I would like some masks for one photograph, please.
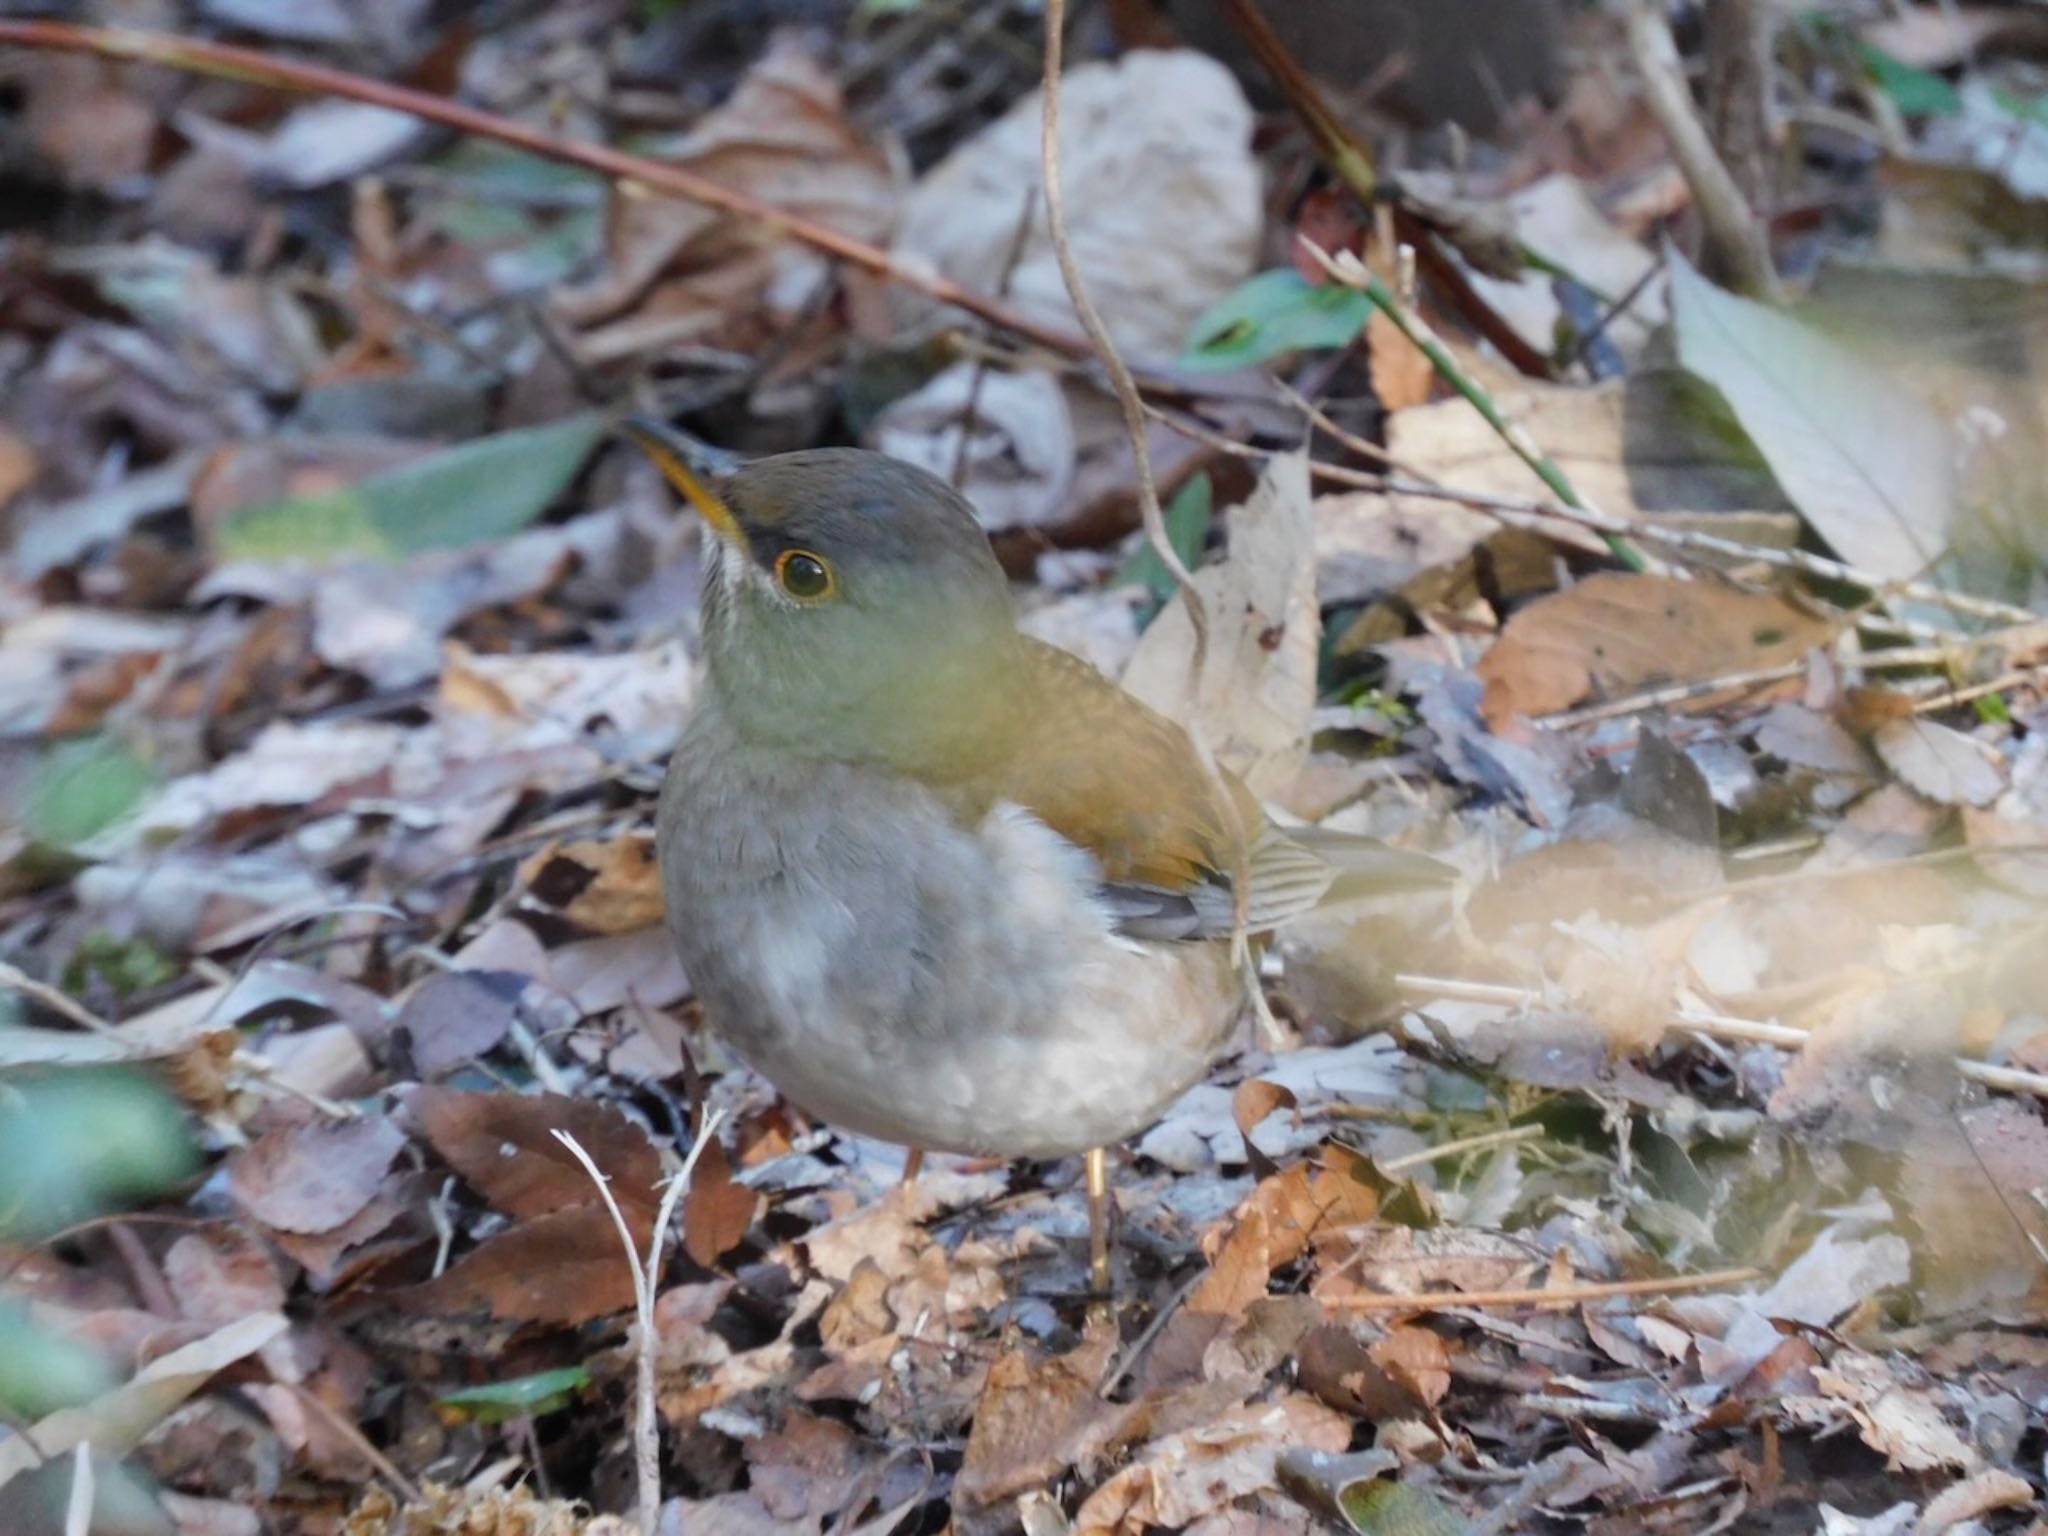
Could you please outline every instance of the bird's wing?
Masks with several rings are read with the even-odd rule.
[[[1000,800],[1023,806],[1095,858],[1103,876],[1100,896],[1128,936],[1156,940],[1211,939],[1231,934],[1236,917],[1235,881],[1240,862],[1248,878],[1245,927],[1251,933],[1267,932],[1330,900],[1440,887],[1456,874],[1442,863],[1364,837],[1311,828],[1283,831],[1270,821],[1249,789],[1226,769],[1219,774],[1232,803],[1225,805],[1183,728],[1137,700],[1086,662],[1050,645],[1026,639],[1024,672],[1008,739],[1012,749],[980,764],[969,792],[984,806]],[[1246,859],[1236,857],[1240,836],[1252,840]]]
[[[1005,800],[1023,807],[1094,857],[1102,873],[1101,897],[1128,936],[1155,940],[1206,939],[1229,934],[1234,925],[1236,870],[1249,873],[1246,929],[1267,930],[1318,904],[1335,875],[1329,864],[1272,826],[1253,795],[1234,775],[1224,772],[1225,802],[1182,728],[1144,705],[1078,657],[1028,639],[1010,751],[979,766],[969,791],[983,805]],[[1240,838],[1251,839],[1248,859],[1237,857]]]

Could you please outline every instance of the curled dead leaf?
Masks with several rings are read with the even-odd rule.
[[[1615,698],[1648,687],[1734,677],[1795,662],[1829,638],[1835,626],[1775,595],[1748,591],[1713,577],[1688,581],[1637,573],[1599,573],[1517,612],[1476,669],[1486,688],[1480,711],[1497,731],[1516,718],[1562,710],[1592,697]],[[1722,689],[1674,705],[1687,710],[1711,707],[1730,695]]]

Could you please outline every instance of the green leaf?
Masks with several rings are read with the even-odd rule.
[[[151,772],[143,760],[114,738],[98,736],[64,742],[45,754],[32,773],[22,808],[22,824],[38,844],[65,849],[82,843],[112,823],[132,807],[151,785]]]
[[[53,1411],[87,1401],[113,1385],[115,1377],[100,1356],[83,1345],[36,1326],[20,1303],[0,1303],[0,1412],[16,1420],[35,1420]]]
[[[185,1178],[195,1162],[183,1115],[171,1096],[149,1078],[128,1069],[70,1069],[10,1081],[0,1097],[0,1200],[0,1235],[35,1238],[129,1200],[155,1193]]]
[[[1940,75],[1911,65],[1868,43],[1858,41],[1858,51],[1875,84],[1906,116],[1951,116],[1960,114],[1963,108],[1961,96],[1952,84]]]
[[[436,1399],[438,1405],[460,1416],[488,1424],[499,1423],[512,1418],[545,1414],[566,1406],[578,1392],[591,1386],[588,1370],[581,1365],[532,1374],[497,1383],[491,1383],[446,1394]]]
[[[451,548],[502,537],[527,526],[547,508],[578,473],[605,428],[598,413],[584,413],[550,425],[512,430],[467,443],[338,489],[240,509],[227,518],[218,536],[222,554],[229,558],[268,559],[398,558],[433,549]]]
[[[1473,1528],[1469,1521],[1425,1488],[1384,1478],[1354,1482],[1342,1489],[1337,1500],[1347,1520],[1363,1536],[1468,1536]]]
[[[1213,513],[1213,488],[1209,475],[1203,470],[1182,485],[1163,513],[1169,544],[1191,571],[1199,562]],[[1140,585],[1146,588],[1150,598],[1143,618],[1146,622],[1176,594],[1177,583],[1148,540],[1142,540],[1111,585]]]
[[[2048,128],[2048,96],[2031,98],[2024,97],[2001,85],[1992,85],[1991,96],[1995,105],[2008,114],[2024,122]]]
[[[1247,367],[1292,351],[1346,346],[1356,339],[1365,325],[1373,305],[1363,292],[1342,284],[1312,284],[1293,268],[1280,268],[1256,274],[1209,308],[1193,325],[1189,346],[1179,361],[1181,367],[1197,370],[1223,370]]]

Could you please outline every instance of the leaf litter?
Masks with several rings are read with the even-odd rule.
[[[146,6],[141,21],[444,89],[540,130],[631,146],[874,247],[875,262],[832,263],[791,226],[767,226],[340,99],[291,104],[252,83],[0,49],[0,794],[0,1154],[26,1194],[0,1211],[0,1509],[55,1533],[89,1445],[107,1531],[625,1531],[638,1353],[652,1348],[665,1529],[899,1531],[2023,1530],[2039,1509],[2048,1065],[2037,434],[2039,31],[2005,8],[1920,6],[1786,23],[1767,52],[1780,92],[1808,102],[1772,171],[1781,257],[1812,243],[1814,303],[1774,312],[1708,280],[1684,180],[1624,61],[1618,7],[1575,8],[1566,89],[1459,145],[1364,103],[1360,124],[1413,163],[1373,209],[1356,204],[1240,51],[1166,47],[1113,6],[1064,84],[1074,250],[1161,416],[1152,439],[1211,620],[1208,671],[1187,691],[1188,619],[1135,525],[1132,461],[1092,372],[1014,350],[880,269],[939,274],[1053,326],[1072,324],[1043,210],[1036,7],[819,5],[779,32],[745,8],[625,7],[452,24],[431,6]],[[900,1187],[901,1154],[812,1121],[734,1059],[700,1017],[664,933],[651,801],[696,687],[702,549],[650,473],[602,430],[631,401],[741,454],[858,440],[956,480],[996,539],[1030,626],[1180,711],[1284,818],[1388,838],[1457,867],[1446,898],[1339,899],[1282,935],[1263,961],[1278,1036],[1247,1037],[1116,1160],[1118,1294],[1090,1304],[1079,1168],[940,1159]],[[1527,437],[1489,425],[1363,291],[1330,281],[1294,237],[1360,256],[1441,334],[1452,365]],[[642,1341],[613,1216],[643,1246],[680,1157],[711,1114]],[[1655,561],[1613,569],[1616,525]]]

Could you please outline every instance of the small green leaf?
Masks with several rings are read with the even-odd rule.
[[[85,1402],[113,1385],[115,1377],[100,1356],[81,1344],[34,1325],[21,1303],[0,1303],[0,1412],[16,1420],[35,1420],[55,1410]]]
[[[228,558],[268,559],[397,558],[432,549],[456,547],[502,537],[527,526],[549,506],[581,468],[604,430],[601,416],[585,412],[552,425],[512,430],[467,443],[338,489],[240,509],[227,518],[219,534],[220,551]]]
[[[1962,111],[1962,98],[1953,85],[1940,75],[1911,65],[1866,42],[1858,42],[1858,50],[1874,82],[1902,113],[1908,116],[1954,116]]]
[[[0,1234],[34,1238],[127,1201],[160,1191],[186,1177],[193,1165],[193,1153],[182,1112],[167,1092],[149,1078],[128,1069],[64,1069],[10,1082],[8,1092],[0,1096],[0,1168],[7,1172],[0,1184]]]
[[[2022,96],[2002,85],[1992,85],[1991,90],[1992,100],[2001,110],[2023,122],[2048,128],[2048,96],[2030,98]]]
[[[581,1365],[552,1370],[453,1392],[437,1398],[437,1405],[462,1418],[470,1418],[486,1424],[499,1423],[512,1418],[547,1414],[567,1405],[576,1393],[590,1387],[589,1371]]]
[[[151,785],[149,766],[123,744],[109,737],[88,737],[61,743],[45,755],[32,773],[24,801],[22,823],[38,844],[65,849],[86,841],[128,811]]]
[[[1199,562],[1213,513],[1213,486],[1206,471],[1197,473],[1178,490],[1163,513],[1169,543],[1186,567],[1193,569]],[[1149,542],[1143,539],[1115,578],[1113,585],[1142,585],[1150,595],[1143,620],[1147,622],[1175,595],[1177,583]]]
[[[2003,697],[1995,692],[1981,696],[1974,701],[1975,710],[1980,720],[1992,725],[2010,725],[2013,719],[2009,706]]]
[[[1225,370],[1250,366],[1292,351],[1347,346],[1360,334],[1369,316],[1372,302],[1361,291],[1342,284],[1313,284],[1291,267],[1258,273],[1209,308],[1193,325],[1189,346],[1179,361],[1181,367],[1198,370]]]
[[[1361,1536],[1469,1536],[1473,1524],[1424,1487],[1383,1478],[1352,1482],[1339,1493],[1339,1504],[1346,1518]]]

